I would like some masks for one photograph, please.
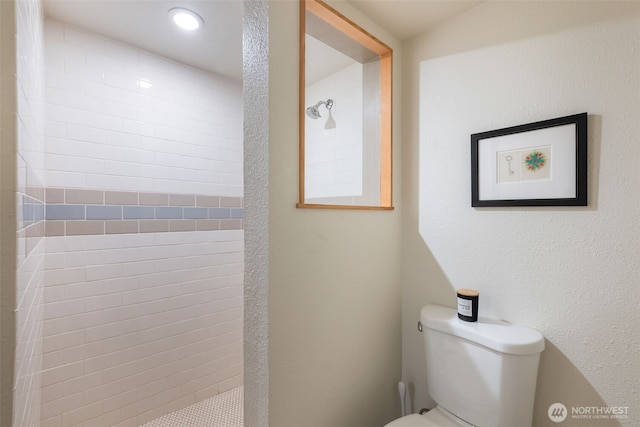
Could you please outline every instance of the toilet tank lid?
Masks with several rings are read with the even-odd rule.
[[[467,322],[457,318],[457,311],[451,308],[435,305],[427,305],[421,309],[421,321],[424,327],[463,338],[501,353],[517,355],[527,355],[541,353],[544,349],[544,338],[538,331],[528,328],[514,325],[501,321],[479,317],[477,322]]]

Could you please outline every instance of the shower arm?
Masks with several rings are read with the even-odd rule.
[[[321,105],[325,105],[325,108],[329,111],[330,111],[334,103],[334,101],[330,98],[325,101],[323,99],[314,105],[306,108],[306,113],[309,117],[313,119],[317,119],[321,117],[321,116],[318,109]]]
[[[334,101],[331,99],[326,100],[328,101],[319,101],[315,106],[315,108],[319,108],[320,105],[326,105],[324,106],[329,110],[332,108],[333,104]]]

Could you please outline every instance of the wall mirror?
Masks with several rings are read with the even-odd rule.
[[[299,110],[300,146],[299,208],[373,209],[392,209],[392,134],[391,129],[392,49],[325,3],[319,0],[300,0],[300,106]]]

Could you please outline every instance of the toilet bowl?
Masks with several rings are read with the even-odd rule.
[[[459,319],[456,310],[442,306],[430,305],[422,308],[420,318],[422,324],[427,371],[426,384],[429,395],[437,404],[436,408],[422,415],[414,414],[406,416],[389,423],[386,427],[531,427],[540,353],[544,350],[544,337],[535,330],[491,319],[480,317],[477,322],[467,322]]]

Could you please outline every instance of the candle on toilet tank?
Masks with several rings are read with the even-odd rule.
[[[472,322],[476,322],[478,318],[478,307],[479,293],[477,290],[469,289],[458,289],[457,293],[458,307],[458,317],[462,320]]]

